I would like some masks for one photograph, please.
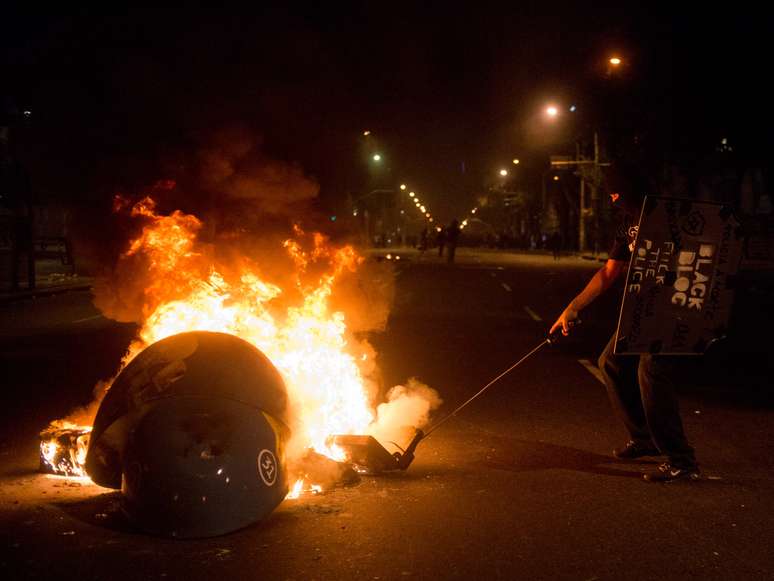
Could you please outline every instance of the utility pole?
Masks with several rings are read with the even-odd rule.
[[[580,152],[580,147],[576,145],[576,159],[569,159],[563,156],[552,156],[550,163],[552,167],[577,167],[580,179],[579,206],[579,250],[582,251],[586,249],[587,240],[586,221],[587,216],[593,218],[594,234],[597,238],[599,234],[599,186],[601,182],[601,168],[610,166],[610,162],[601,162],[598,134],[595,130],[593,137],[594,153],[593,159],[585,159]],[[590,207],[585,209],[585,185],[587,181],[590,189]]]

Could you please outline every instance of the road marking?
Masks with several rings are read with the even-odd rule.
[[[524,307],[525,311],[529,314],[532,319],[539,322],[543,319],[532,309],[528,306],[526,304]]]
[[[501,285],[507,292],[512,292],[512,290],[510,286],[506,283],[502,282]]]
[[[88,321],[100,318],[104,318],[102,314],[92,316],[72,321],[74,323],[79,323]]]
[[[579,359],[578,362],[582,365],[601,383],[605,386],[605,382],[601,372],[598,367],[592,364],[589,360],[585,359]]]

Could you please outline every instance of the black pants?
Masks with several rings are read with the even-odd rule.
[[[684,433],[677,399],[674,392],[673,374],[680,358],[669,356],[646,355],[634,356],[620,356],[613,353],[615,338],[614,334],[599,359],[599,367],[605,380],[609,397],[615,413],[623,422],[633,441],[645,445],[654,444],[674,465],[680,467],[692,467],[696,465],[694,450],[689,444]]]
[[[447,246],[447,262],[449,263],[453,263],[455,258],[456,244],[450,244],[448,245]]]

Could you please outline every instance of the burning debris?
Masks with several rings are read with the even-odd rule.
[[[119,374],[97,412],[85,465],[89,474],[97,485],[123,490],[125,514],[143,530],[178,537],[201,537],[227,533],[264,518],[284,499],[288,491],[285,445],[289,437],[286,389],[283,380],[269,360],[252,345],[232,335],[199,331],[180,334],[158,341],[143,351]]]
[[[274,450],[275,464],[265,468],[297,479],[294,483],[277,480],[271,491],[317,492],[357,478],[345,450],[331,439],[332,435],[370,434],[381,441],[403,441],[426,422],[430,411],[441,403],[435,391],[414,380],[393,389],[374,414],[378,381],[373,349],[362,337],[362,332],[377,329],[386,322],[392,290],[389,266],[366,263],[350,245],[336,246],[320,233],[308,234],[296,225],[291,236],[271,244],[264,241],[252,252],[229,236],[201,243],[202,223],[194,216],[181,212],[159,213],[153,200],[146,198],[131,206],[123,198],[116,206],[117,211],[127,211],[144,226],[119,259],[110,279],[103,279],[96,290],[96,304],[107,316],[141,325],[97,414],[91,441],[54,433],[42,443],[41,454],[54,471],[67,455],[73,467],[83,465],[83,451],[88,444],[85,468],[96,483],[116,488],[124,484],[160,495],[143,509],[148,515],[155,511],[186,522],[175,531],[194,529],[181,505],[200,516],[216,505],[217,493],[203,493],[197,502],[176,500],[157,458],[149,464],[142,449],[165,451],[170,463],[206,462],[218,457],[219,446],[199,449],[209,437],[191,437],[186,414],[204,421],[230,402],[249,403],[256,430],[267,422],[278,436],[260,449]],[[258,371],[252,376],[237,373],[231,350],[245,347],[230,347],[210,352],[207,364],[188,364],[208,352],[204,347],[214,336],[227,337],[254,350],[282,377],[284,413],[260,399],[264,384]],[[151,466],[159,473],[153,486],[138,466]],[[259,449],[252,460],[251,487],[261,464]],[[127,494],[127,503],[137,509],[145,493]],[[184,385],[191,391],[184,393],[187,402],[172,403]],[[234,478],[224,472],[213,475],[213,483]],[[75,451],[57,452],[51,441],[64,448],[75,446]],[[193,443],[183,450],[174,447],[189,439]],[[163,532],[164,526],[146,527]],[[272,503],[283,499],[272,494]]]
[[[40,433],[40,471],[45,473],[56,474],[73,477],[79,477],[86,476],[84,465],[92,429],[90,426],[81,426],[65,421],[55,421]]]
[[[418,429],[414,437],[406,449],[401,448],[396,444],[392,444],[401,450],[391,453],[372,436],[360,435],[342,435],[332,436],[332,442],[345,451],[346,461],[352,464],[353,468],[360,473],[375,474],[399,470],[406,470],[414,460],[414,453],[417,446],[424,437],[424,433]]]
[[[293,461],[289,467],[289,472],[294,475],[294,483],[286,498],[295,499],[307,494],[319,494],[339,486],[350,486],[356,484],[361,480],[358,474],[348,462],[339,462],[317,453],[310,448],[302,457]]]

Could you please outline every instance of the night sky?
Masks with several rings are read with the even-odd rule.
[[[497,167],[518,156],[528,169],[542,166],[550,153],[572,152],[572,142],[599,130],[621,156],[654,160],[673,159],[689,165],[709,154],[727,137],[742,164],[766,164],[772,149],[771,90],[766,85],[772,19],[754,11],[675,8],[657,3],[511,3],[508,7],[478,3],[425,3],[421,5],[370,2],[354,7],[322,2],[315,8],[263,8],[246,14],[234,9],[113,9],[110,14],[77,9],[65,16],[6,7],[1,21],[3,81],[0,90],[6,111],[30,109],[26,138],[39,189],[48,195],[93,200],[115,189],[163,179],[169,158],[197,148],[218,128],[238,126],[262,137],[265,153],[278,159],[297,162],[321,184],[321,197],[331,203],[380,181],[409,181],[437,206],[465,207]],[[560,129],[540,125],[539,109],[550,98],[579,109]],[[379,148],[390,174],[368,175],[368,148]],[[607,76],[604,61],[612,51],[625,58],[625,68]],[[368,144],[361,132],[371,130]]]

